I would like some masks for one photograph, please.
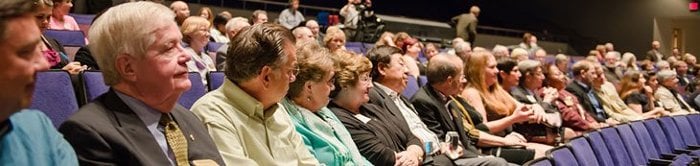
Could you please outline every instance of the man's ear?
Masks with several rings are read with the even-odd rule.
[[[386,75],[386,71],[385,73],[384,69],[389,68],[389,65],[385,63],[379,63],[377,68],[380,75]]]
[[[122,78],[129,81],[135,81],[137,78],[136,74],[136,70],[134,68],[134,62],[135,62],[134,58],[133,58],[127,54],[118,54],[115,60],[115,67],[116,71],[121,77]]]
[[[261,70],[260,74],[258,75],[256,79],[258,79],[263,83],[263,87],[268,88],[271,83],[273,80],[273,72],[272,74],[273,69],[269,66],[264,66]]]

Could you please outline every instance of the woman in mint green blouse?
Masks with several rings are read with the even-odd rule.
[[[320,163],[330,166],[363,165],[372,165],[360,153],[348,132],[343,125],[333,113],[325,107],[328,104],[330,91],[334,89],[333,75],[334,65],[329,51],[314,43],[299,43],[297,51],[297,58],[298,74],[295,81],[291,83],[288,91],[287,98],[282,101],[282,105],[284,106],[302,139],[305,144]]]

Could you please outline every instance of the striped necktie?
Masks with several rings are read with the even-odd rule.
[[[160,121],[160,125],[164,126],[167,143],[175,155],[176,163],[177,166],[189,166],[188,158],[188,152],[187,148],[188,144],[186,139],[175,121],[172,120],[170,114],[164,113],[161,117]]]

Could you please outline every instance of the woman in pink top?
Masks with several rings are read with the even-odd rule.
[[[54,6],[52,11],[52,15],[49,22],[49,29],[62,30],[74,30],[79,31],[80,29],[77,23],[73,17],[68,15],[70,9],[73,5],[71,0],[53,0]]]

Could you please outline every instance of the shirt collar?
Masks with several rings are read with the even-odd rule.
[[[266,119],[270,117],[275,113],[278,108],[281,108],[278,103],[275,104],[267,110],[263,110],[263,106],[262,103],[252,96],[244,91],[236,84],[230,81],[227,77],[224,81],[223,88],[218,89],[223,89],[224,93],[228,100],[228,103],[231,103],[235,108],[248,116],[255,117],[262,119]]]
[[[374,82],[375,86],[387,94],[388,94],[393,98],[399,97],[398,94],[399,96],[398,92],[395,92],[395,91],[380,83],[376,82]]]
[[[158,123],[161,117],[162,113],[152,108],[141,101],[137,99],[122,93],[117,90],[113,90],[121,100],[145,123],[143,124],[150,125],[148,124]]]

